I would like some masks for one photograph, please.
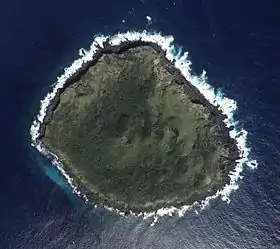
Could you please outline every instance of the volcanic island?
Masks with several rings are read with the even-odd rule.
[[[135,213],[154,211],[164,207],[190,205],[215,193],[230,181],[229,172],[235,168],[239,153],[236,142],[229,135],[229,130],[223,121],[225,117],[219,109],[213,105],[191,84],[165,55],[165,51],[156,43],[139,40],[137,41],[125,41],[117,45],[111,45],[107,40],[98,48],[91,61],[85,62],[81,68],[67,80],[63,88],[59,89],[49,106],[39,132],[39,139],[46,148],[58,156],[64,170],[73,180],[74,184],[92,203],[113,207],[128,214],[130,210]]]

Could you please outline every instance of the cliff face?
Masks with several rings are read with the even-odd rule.
[[[50,150],[59,155],[66,171],[74,180],[79,189],[94,201],[116,207],[124,211],[131,209],[136,212],[149,211],[165,206],[174,205],[191,204],[195,201],[201,200],[207,196],[212,194],[222,187],[226,183],[229,181],[228,173],[236,166],[235,162],[239,157],[238,149],[234,140],[229,137],[229,130],[222,121],[226,118],[218,108],[209,103],[201,93],[189,82],[185,78],[172,62],[168,61],[165,57],[165,53],[158,44],[150,42],[145,42],[141,41],[127,41],[116,46],[112,46],[106,41],[103,48],[100,47],[90,62],[86,63],[71,77],[66,82],[62,89],[58,91],[48,107],[46,116],[40,128],[40,134],[39,138]],[[123,55],[122,60],[130,56],[129,51],[133,51],[138,48],[143,48],[148,46],[159,56],[160,66],[164,68],[172,80],[172,84],[179,86],[192,104],[198,110],[203,110],[210,126],[205,125],[205,130],[210,133],[210,131],[214,134],[212,143],[217,145],[218,163],[215,174],[219,175],[219,180],[208,185],[210,189],[201,191],[195,191],[198,186],[202,186],[201,179],[210,178],[211,173],[208,168],[202,167],[200,172],[189,178],[193,183],[194,189],[192,193],[188,193],[188,198],[182,198],[187,193],[183,191],[178,195],[172,196],[173,200],[160,199],[158,195],[165,192],[154,192],[154,202],[151,206],[144,203],[132,204],[138,201],[133,199],[124,201],[118,201],[110,196],[109,191],[104,194],[89,187],[84,177],[77,177],[74,168],[69,165],[74,161],[67,157],[67,153],[60,153],[64,148],[57,148],[50,141],[54,138],[46,136],[46,131],[48,127],[55,127],[58,119],[54,116],[55,111],[59,111],[61,101],[61,97],[69,89],[74,87],[78,89],[83,77],[88,74],[90,69],[96,67],[102,59],[109,65],[114,58],[112,57],[121,58],[117,56]],[[203,148],[204,144],[204,140],[208,140],[208,136],[203,138],[204,131],[202,124],[196,128],[198,133],[199,141],[193,143],[192,150],[195,151],[199,147]],[[125,124],[128,115],[124,114],[125,118],[120,120],[120,124]],[[112,181],[112,185],[120,182],[125,185],[121,178],[115,181],[117,182]],[[78,141],[75,145],[79,149],[82,143]],[[167,156],[173,151],[173,147],[166,152]],[[129,185],[124,187],[125,191],[132,186]],[[111,56],[109,59],[103,57],[106,55]],[[162,169],[154,169],[158,173]],[[103,189],[107,186],[103,185],[99,188]],[[134,190],[133,194],[138,194],[137,190]],[[125,196],[132,195],[128,191]],[[190,156],[185,163],[187,164],[190,160]],[[86,92],[82,92],[81,95],[86,95]],[[131,138],[124,137],[127,141]],[[134,175],[134,171],[128,174]],[[101,114],[97,113],[94,118]],[[135,95],[136,102],[138,95]],[[171,162],[177,159],[174,157]],[[111,108],[111,113],[115,108]],[[164,179],[162,185],[165,186]],[[70,122],[74,121],[69,118]],[[50,129],[49,134],[53,131]],[[212,159],[211,154],[208,153]],[[193,179],[194,176],[198,178]],[[144,184],[141,188],[145,187]],[[84,151],[78,152],[83,153]]]

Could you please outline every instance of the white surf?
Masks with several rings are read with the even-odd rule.
[[[231,137],[236,140],[241,159],[237,160],[235,169],[229,173],[230,182],[221,189],[217,191],[214,195],[206,197],[205,199],[192,205],[186,205],[179,208],[175,207],[166,207],[153,211],[155,212],[136,214],[145,218],[154,217],[154,220],[151,225],[154,225],[158,218],[165,215],[177,215],[182,216],[193,206],[199,206],[202,210],[208,205],[210,200],[216,198],[221,197],[222,201],[230,202],[230,193],[238,188],[238,180],[242,178],[241,174],[245,166],[252,168],[257,168],[257,162],[250,157],[250,148],[246,146],[247,132],[243,129],[237,129],[238,121],[234,119],[233,115],[237,108],[237,105],[235,101],[224,96],[221,92],[215,93],[214,88],[210,86],[207,82],[206,72],[199,76],[191,74],[191,62],[188,58],[188,52],[175,53],[178,46],[174,44],[174,38],[171,36],[165,36],[160,33],[150,33],[146,31],[138,32],[132,32],[121,33],[110,36],[106,36],[100,35],[95,37],[89,49],[80,49],[79,54],[80,58],[74,61],[71,66],[65,68],[63,73],[52,86],[51,90],[41,101],[40,109],[30,128],[30,133],[32,140],[32,146],[36,147],[41,153],[47,156],[52,155],[54,165],[58,168],[71,186],[73,190],[73,192],[83,197],[88,201],[87,197],[82,194],[76,186],[74,186],[73,181],[70,176],[68,176],[59,162],[59,158],[55,155],[51,154],[42,144],[38,139],[40,126],[42,123],[46,114],[47,108],[54,97],[58,89],[62,88],[66,80],[74,74],[85,62],[90,61],[98,49],[98,46],[103,47],[103,42],[109,38],[110,44],[117,45],[126,40],[135,41],[140,39],[144,41],[148,41],[156,43],[166,52],[166,58],[171,61],[175,60],[175,65],[190,83],[197,87],[209,102],[218,107],[227,117],[224,121],[227,127],[233,126],[234,128],[230,133]],[[109,210],[113,210],[122,215],[125,214],[111,207],[104,207]],[[132,211],[130,215],[136,215]]]

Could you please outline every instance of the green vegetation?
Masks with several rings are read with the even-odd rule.
[[[82,183],[102,200],[106,200],[118,207],[146,210],[169,205],[176,205],[192,202],[194,197],[204,195],[211,190],[222,180],[220,151],[223,146],[218,135],[217,127],[208,120],[208,110],[201,105],[192,103],[184,92],[183,87],[174,83],[173,77],[162,64],[160,55],[151,48],[142,46],[127,51],[119,55],[113,54],[104,55],[80,80],[65,90],[60,97],[60,102],[53,114],[51,122],[47,125],[43,142],[50,148],[59,155],[63,162],[68,168]]]

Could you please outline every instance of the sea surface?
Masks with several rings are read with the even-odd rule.
[[[265,1],[179,0],[81,1],[52,0],[46,1],[24,0],[13,0],[2,3],[0,19],[1,36],[0,43],[1,86],[0,95],[1,120],[0,125],[1,138],[0,211],[0,249],[72,249],[97,248],[128,249],[137,248],[236,249],[280,249],[280,28],[279,1]],[[99,208],[95,209],[85,204],[83,200],[74,195],[64,179],[55,167],[32,146],[29,132],[30,126],[40,107],[40,100],[44,97],[63,70],[79,57],[79,48],[88,48],[96,35],[109,35],[133,30],[138,31],[160,32],[164,35],[173,35],[175,44],[184,51],[188,51],[194,75],[199,75],[205,70],[207,74],[208,83],[227,97],[236,101],[238,107],[234,118],[239,121],[238,125],[248,131],[247,146],[251,148],[250,156],[258,162],[258,169],[245,167],[237,190],[230,195],[230,204],[219,199],[212,201],[201,213],[188,212],[182,217],[161,217],[154,226],[150,226],[151,221],[133,217],[125,218]]]

